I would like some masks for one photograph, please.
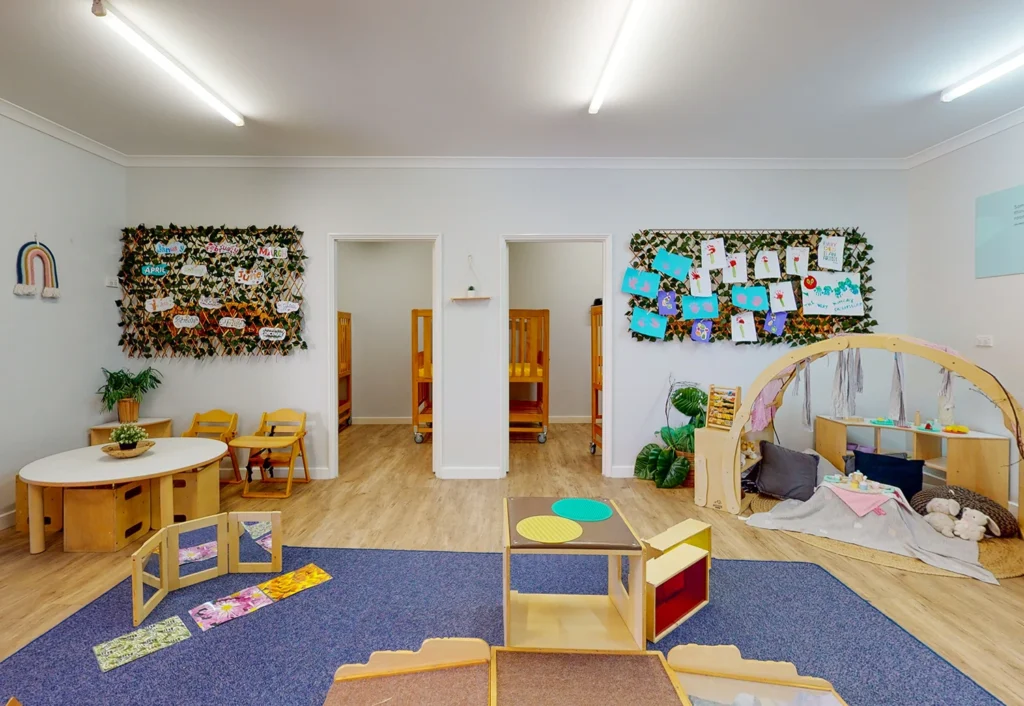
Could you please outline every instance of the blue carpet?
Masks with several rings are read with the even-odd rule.
[[[329,582],[202,633],[186,613],[192,607],[270,578],[264,574],[229,575],[169,594],[144,624],[180,615],[192,633],[192,638],[105,674],[100,672],[90,647],[131,631],[130,581],[123,582],[0,664],[0,697],[17,696],[25,706],[69,706],[137,704],[178,706],[220,704],[322,705],[335,668],[344,663],[365,661],[372,650],[416,649],[426,637],[479,637],[494,645],[502,643],[501,562],[500,554],[299,548],[285,548],[284,571],[315,562],[334,577]],[[988,705],[1000,702],[817,565],[801,563],[715,560],[711,571],[712,602],[656,646],[666,652],[677,643],[736,644],[747,658],[793,661],[801,673],[828,678],[851,706],[910,704]],[[527,592],[600,593],[606,588],[606,561],[603,557],[515,556],[512,586]],[[243,535],[244,558],[267,557],[259,547]],[[205,569],[202,563],[187,566],[189,571]]]

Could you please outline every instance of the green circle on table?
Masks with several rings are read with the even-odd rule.
[[[599,522],[609,519],[613,514],[613,510],[608,504],[595,500],[583,498],[564,498],[553,503],[552,510],[558,516],[580,522]]]

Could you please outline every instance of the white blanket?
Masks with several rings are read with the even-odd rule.
[[[785,500],[767,513],[757,513],[748,518],[747,525],[764,529],[792,531],[819,536],[918,559],[932,566],[981,580],[987,583],[998,584],[994,576],[979,563],[979,550],[976,542],[943,536],[924,521],[923,517],[891,500],[882,505],[885,515],[868,514],[861,518],[834,493],[825,488],[818,488],[809,501]]]

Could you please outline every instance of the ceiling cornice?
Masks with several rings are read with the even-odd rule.
[[[308,168],[341,169],[607,169],[644,170],[910,170],[1024,122],[1024,108],[1013,111],[907,157],[901,158],[599,158],[437,157],[347,157],[279,156],[128,155],[0,98],[0,115],[55,138],[118,165],[129,168]]]

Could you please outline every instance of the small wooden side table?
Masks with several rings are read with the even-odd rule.
[[[150,438],[168,438],[173,436],[172,423],[171,418],[140,418],[136,423],[148,432]],[[119,426],[120,422],[115,421],[91,427],[88,434],[88,446],[107,444],[110,440],[110,433]]]
[[[504,546],[503,561],[504,639],[506,647],[638,652],[645,650],[645,575],[644,546],[612,500],[596,499],[612,508],[612,515],[603,521],[580,522],[583,532],[575,539],[557,543],[537,542],[520,535],[515,528],[522,519],[539,516],[556,516],[551,506],[560,498],[514,497],[505,499]],[[524,594],[511,589],[511,554],[552,554],[603,555],[608,557],[608,587],[606,595]],[[625,585],[622,580],[623,558],[628,559],[628,579]]]

